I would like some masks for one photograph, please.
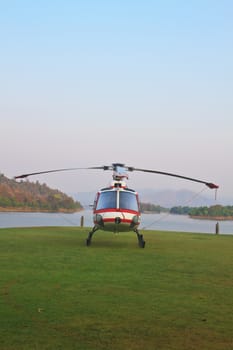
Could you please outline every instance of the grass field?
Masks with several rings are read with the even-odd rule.
[[[85,240],[88,232],[87,228],[58,227],[41,228],[0,229],[0,350],[26,350],[33,349],[48,350],[69,349],[92,350],[104,349],[109,350],[123,349],[166,350],[193,350],[228,350],[233,349],[233,236],[147,231],[143,231],[146,242],[145,250],[138,248],[136,235],[129,233],[116,235],[99,231],[94,235],[91,247],[85,247]]]

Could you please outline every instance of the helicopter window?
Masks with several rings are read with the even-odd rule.
[[[112,208],[116,208],[117,198],[117,192],[115,191],[108,191],[100,193],[97,203],[96,210]]]
[[[120,194],[119,208],[122,209],[128,209],[137,211],[139,210],[138,205],[137,199],[135,194],[133,193],[132,193],[121,191]]]

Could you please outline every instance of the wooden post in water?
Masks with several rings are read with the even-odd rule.
[[[84,225],[84,216],[81,216],[80,221],[80,226],[83,227]]]
[[[219,234],[219,222],[217,222],[216,225],[215,230],[215,234]]]

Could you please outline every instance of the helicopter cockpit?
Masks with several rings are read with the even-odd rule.
[[[123,210],[121,209],[128,210],[138,212],[139,212],[139,206],[138,202],[137,193],[134,191],[129,189],[125,190],[120,190],[108,189],[110,190],[105,190],[100,192],[98,195],[95,207],[95,210],[99,210],[114,209]]]

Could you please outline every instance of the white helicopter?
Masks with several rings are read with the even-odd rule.
[[[86,245],[90,247],[93,234],[98,230],[101,230],[115,232],[121,232],[134,231],[137,235],[139,247],[144,248],[145,246],[145,242],[142,234],[139,233],[138,228],[141,216],[140,211],[138,194],[135,190],[128,188],[124,179],[128,179],[127,172],[137,171],[170,176],[204,184],[211,189],[217,189],[219,186],[213,183],[208,182],[184,176],[166,172],[154,170],[135,168],[136,167],[127,166],[121,163],[114,163],[109,166],[102,166],[82,168],[73,168],[50,170],[25,174],[13,177],[16,179],[22,179],[30,176],[48,173],[67,171],[78,170],[84,169],[89,170],[94,169],[109,170],[113,171],[113,180],[110,186],[102,189],[97,192],[93,207],[93,219],[94,225],[91,231],[90,231],[86,240]]]

